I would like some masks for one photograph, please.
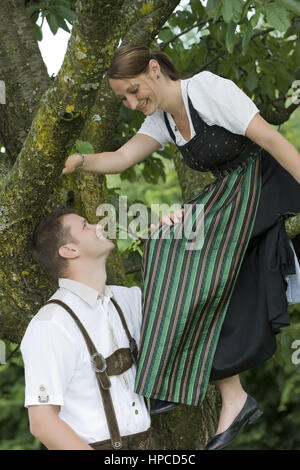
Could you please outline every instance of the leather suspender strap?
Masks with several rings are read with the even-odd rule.
[[[133,362],[137,365],[138,350],[137,345],[135,340],[131,335],[129,330],[123,313],[120,307],[114,298],[112,296],[111,300],[113,303],[119,315],[123,326],[128,338],[130,346],[130,349],[132,354]]]
[[[72,317],[81,331],[86,342],[90,354],[93,367],[97,380],[102,399],[112,444],[114,449],[120,449],[122,446],[122,442],[111,396],[109,389],[111,385],[108,373],[105,358],[97,350],[89,335],[77,316],[70,307],[59,299],[51,299],[44,305],[55,303],[59,305],[67,311]],[[133,340],[136,346],[135,340],[132,338],[128,329],[124,315],[117,303],[114,300],[113,302],[117,310],[129,340]]]

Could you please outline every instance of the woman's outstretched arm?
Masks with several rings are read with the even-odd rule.
[[[124,171],[135,164],[140,162],[160,148],[161,144],[151,137],[144,134],[138,133],[116,151],[112,152],[104,152],[96,154],[84,154],[84,158],[82,159],[81,155],[77,153],[70,155],[67,159],[62,173],[67,174],[72,173],[79,165],[81,171],[102,174],[116,174]]]
[[[294,146],[257,113],[250,122],[246,131],[246,136],[253,141],[262,147],[276,159],[280,165],[290,173],[299,184],[300,182],[300,154]]]

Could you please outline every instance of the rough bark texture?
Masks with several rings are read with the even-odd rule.
[[[0,259],[0,283],[2,294],[0,336],[18,342],[21,338],[30,317],[46,299],[53,290],[53,281],[43,274],[32,259],[29,248],[29,242],[33,227],[43,212],[47,202],[58,182],[67,153],[80,132],[88,110],[94,101],[96,90],[90,84],[96,83],[98,77],[104,75],[105,69],[100,59],[105,57],[104,43],[112,46],[112,52],[118,43],[119,15],[123,1],[119,0],[106,9],[107,2],[95,1],[77,2],[78,19],[74,26],[63,65],[53,84],[41,98],[41,102],[21,151],[2,188],[0,195],[0,239],[2,248]]]
[[[6,106],[0,106],[0,140],[5,147],[11,163],[13,163],[21,149],[39,105],[40,98],[50,85],[50,80],[37,43],[34,34],[31,22],[26,13],[24,6],[24,0],[1,0],[0,29],[0,78],[5,81],[8,100]]]
[[[202,450],[209,438],[214,435],[217,426],[221,402],[220,396],[214,385],[210,384],[203,404],[199,407],[184,405],[180,405],[173,410],[164,414],[156,415],[152,417],[154,449],[171,450]]]

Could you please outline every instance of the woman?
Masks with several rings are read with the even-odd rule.
[[[209,381],[216,381],[222,395],[222,408],[216,434],[206,448],[219,449],[229,444],[245,424],[252,422],[261,415],[256,401],[245,392],[240,383],[238,374],[262,362],[273,355],[275,348],[275,332],[288,323],[285,276],[295,273],[295,259],[293,249],[287,239],[281,214],[300,212],[300,156],[297,150],[261,117],[256,106],[233,82],[208,72],[202,72],[186,80],[181,80],[168,56],[161,52],[152,52],[143,46],[121,46],[114,56],[107,75],[112,89],[128,108],[140,110],[147,116],[139,132],[117,151],[90,155],[73,154],[67,159],[63,173],[69,173],[79,167],[84,171],[106,174],[118,173],[143,160],[168,142],[175,142],[185,163],[192,168],[201,171],[213,171],[217,179],[190,201],[191,213],[184,215],[184,219],[191,217],[197,231],[201,225],[193,212],[199,203],[204,205],[204,242],[201,249],[189,250],[186,239],[164,239],[164,226],[158,227],[156,239],[150,238],[146,244],[143,262],[144,290],[144,317],[135,391],[146,396],[173,402],[199,405],[203,400]]]

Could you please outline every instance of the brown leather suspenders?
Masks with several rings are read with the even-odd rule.
[[[91,357],[92,366],[95,372],[100,393],[102,398],[112,445],[114,449],[122,449],[122,439],[120,435],[118,424],[110,392],[111,382],[109,376],[116,375],[120,375],[131,367],[133,362],[136,364],[138,351],[136,343],[129,330],[123,313],[120,307],[112,297],[111,299],[114,305],[117,310],[129,341],[129,348],[123,348],[119,349],[106,359],[97,350],[86,330],[79,319],[70,307],[59,299],[51,299],[44,305],[55,303],[59,305],[67,311],[72,317],[81,331],[85,340],[88,349]]]

